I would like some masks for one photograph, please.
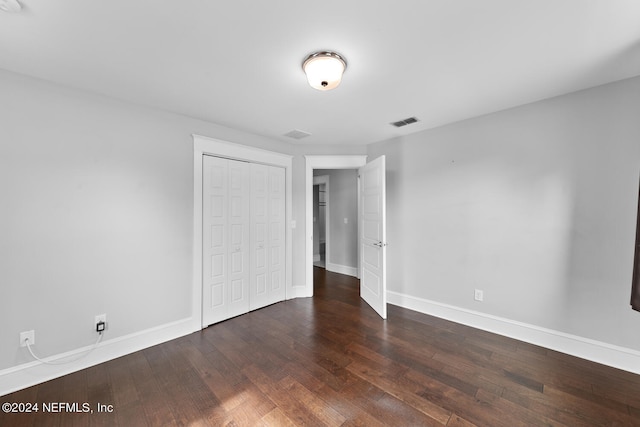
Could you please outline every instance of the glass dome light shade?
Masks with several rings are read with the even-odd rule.
[[[319,52],[311,55],[303,62],[303,69],[306,74],[309,85],[315,89],[325,91],[333,89],[339,85],[342,79],[342,75],[346,68],[346,63],[340,55],[332,52]]]

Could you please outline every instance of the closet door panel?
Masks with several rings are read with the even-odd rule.
[[[285,299],[285,170],[281,168],[206,156],[203,159],[203,231],[203,301],[203,316],[205,324],[212,324]]]
[[[256,164],[251,164],[251,252],[251,273],[250,306],[252,310],[268,305],[268,236],[267,232],[268,220],[267,198],[268,166]]]
[[[245,162],[228,160],[229,178],[228,194],[229,206],[228,217],[229,243],[227,248],[228,272],[228,291],[226,303],[228,307],[227,317],[233,317],[249,311],[249,282],[250,278],[249,263],[249,237],[250,181],[249,176],[250,164]]]
[[[227,296],[227,220],[228,165],[226,160],[213,157],[205,157],[203,159],[203,278],[203,318],[205,324],[210,324],[227,318],[227,308],[225,303]]]
[[[285,300],[284,276],[285,269],[285,169],[277,167],[269,167],[269,191],[268,198],[270,206],[269,213],[269,271],[270,275],[268,283],[270,296],[269,297],[270,303]]]

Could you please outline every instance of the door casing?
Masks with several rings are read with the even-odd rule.
[[[313,169],[358,169],[366,164],[367,159],[367,155],[305,155],[305,237],[306,241],[305,246],[305,284],[304,288],[306,297],[313,297]]]

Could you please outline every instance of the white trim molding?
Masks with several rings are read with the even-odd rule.
[[[181,320],[105,341],[100,342],[95,349],[79,359],[67,364],[49,365],[36,361],[23,364],[0,371],[0,396],[4,395],[78,371],[156,345],[187,335],[196,331],[193,327],[193,322],[191,318]],[[60,359],[77,357],[91,349],[92,345],[64,353],[44,358],[45,361],[52,361]]]
[[[305,261],[305,284],[304,288],[306,297],[313,296],[313,193],[313,169],[358,169],[366,164],[367,155],[305,155]]]
[[[387,290],[388,303],[472,327],[508,337],[616,368],[630,372],[640,374],[640,351],[614,345],[574,335],[504,318],[399,293]]]
[[[326,270],[337,273],[351,276],[358,277],[358,268],[356,267],[347,266],[339,264],[326,262]]]
[[[285,212],[287,224],[285,242],[286,246],[285,255],[286,270],[285,277],[285,299],[291,299],[299,296],[292,285],[292,232],[291,227],[292,221],[292,156],[249,146],[229,142],[193,134],[193,147],[194,191],[193,200],[194,204],[193,243],[193,263],[192,306],[193,320],[198,326],[198,330],[209,325],[203,325],[202,316],[202,177],[203,173],[202,166],[202,155],[209,155],[282,167],[285,169],[285,197],[286,201]]]

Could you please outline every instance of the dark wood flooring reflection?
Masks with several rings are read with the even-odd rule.
[[[0,398],[0,402],[74,402],[113,405],[113,413],[74,413],[0,414],[0,426],[138,426],[246,426],[250,425],[413,426],[640,426],[640,376],[635,375],[513,340],[389,305],[388,321],[383,321],[358,297],[358,280],[315,268],[315,298],[286,301],[209,327],[205,330]]]

